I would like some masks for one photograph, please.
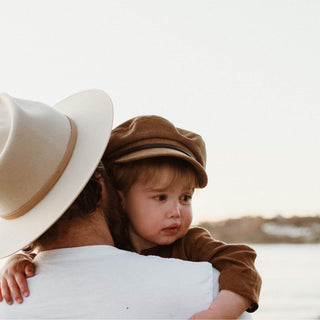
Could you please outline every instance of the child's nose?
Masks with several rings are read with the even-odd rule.
[[[172,205],[169,211],[169,217],[172,218],[176,218],[180,217],[180,209],[179,205],[175,204],[173,205]]]

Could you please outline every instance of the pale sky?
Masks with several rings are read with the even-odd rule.
[[[18,98],[32,99],[53,105],[69,95],[85,89],[98,88],[105,90],[113,100],[115,112],[114,126],[132,117],[145,114],[155,114],[165,117],[177,126],[200,133],[206,142],[208,154],[207,165],[209,184],[204,190],[199,190],[194,199],[194,221],[217,220],[245,215],[299,215],[320,214],[320,40],[320,1],[302,0],[218,0],[58,0],[52,1],[36,0],[0,0],[0,90]]]

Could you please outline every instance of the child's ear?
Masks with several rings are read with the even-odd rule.
[[[120,203],[123,210],[125,210],[126,203],[124,193],[121,191],[117,191],[120,198]]]

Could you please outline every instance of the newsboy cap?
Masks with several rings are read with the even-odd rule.
[[[107,167],[109,163],[124,163],[142,159],[167,156],[180,158],[190,163],[196,171],[199,182],[199,188],[206,187],[208,178],[205,170],[206,162],[206,151],[205,144],[201,136],[195,133],[175,127],[171,122],[159,116],[149,115],[151,116],[139,116],[131,119],[121,124],[113,130],[105,153],[102,160]]]

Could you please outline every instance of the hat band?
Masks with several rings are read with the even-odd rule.
[[[19,209],[6,216],[2,216],[2,218],[9,220],[17,218],[23,215],[27,212],[42,200],[55,184],[60,177],[64,171],[72,155],[76,141],[77,135],[77,129],[75,124],[73,120],[67,117],[70,123],[71,131],[69,142],[65,153],[63,158],[60,163],[57,169],[53,175],[49,180],[41,189],[35,196]]]
[[[152,143],[154,144],[149,144],[133,147],[122,151],[113,156],[110,157],[110,160],[114,160],[114,159],[122,157],[128,154],[147,149],[160,148],[166,148],[176,150],[181,152],[193,159],[195,159],[192,154],[187,151],[184,149],[178,146],[170,144],[158,143]]]

